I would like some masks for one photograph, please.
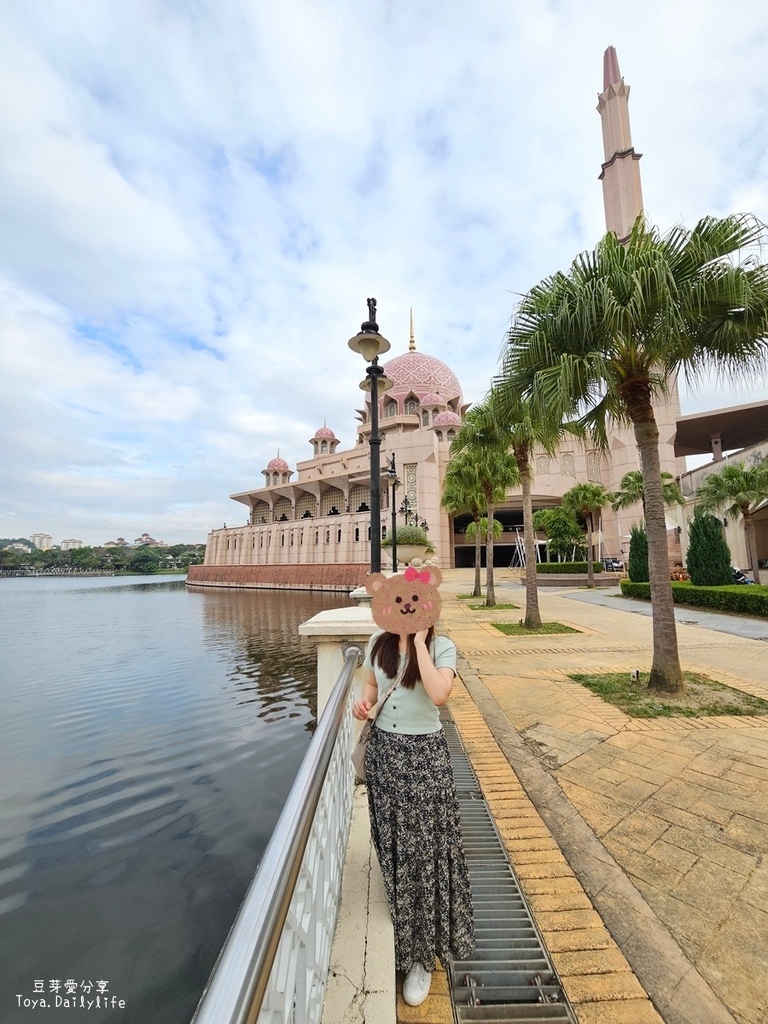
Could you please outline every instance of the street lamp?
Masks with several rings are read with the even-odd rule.
[[[381,572],[381,564],[380,449],[381,439],[378,433],[378,404],[379,394],[391,388],[393,382],[384,377],[382,368],[378,364],[378,356],[391,348],[390,343],[379,332],[376,320],[376,298],[367,298],[369,315],[367,321],[362,323],[360,332],[348,341],[348,346],[354,351],[359,352],[369,365],[366,371],[366,379],[360,385],[361,389],[371,392],[370,479],[371,509],[371,572]]]
[[[391,509],[392,533],[392,544],[391,548],[392,566],[393,572],[397,573],[397,562],[396,517],[397,513],[395,503],[396,498],[395,494],[399,481],[397,477],[395,462],[395,454],[393,451],[387,474],[388,479],[391,484],[391,500],[390,505]]]
[[[399,513],[404,516],[405,524],[408,525],[412,509],[407,494],[404,498],[400,508]]]

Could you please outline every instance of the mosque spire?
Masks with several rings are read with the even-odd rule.
[[[614,46],[609,46],[604,53],[603,68],[603,92],[598,95],[598,111],[601,117],[604,149],[604,160],[599,178],[602,182],[607,231],[615,231],[620,241],[627,238],[634,222],[643,209],[643,201],[639,170],[640,154],[636,153],[632,144],[628,104],[630,89],[621,76],[617,54]]]
[[[410,311],[410,323],[409,346],[409,352],[416,352],[416,347],[414,331],[413,310],[411,306]]]

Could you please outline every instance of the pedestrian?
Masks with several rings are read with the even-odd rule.
[[[475,947],[473,913],[468,870],[462,842],[458,803],[449,752],[437,710],[450,698],[456,667],[456,647],[449,638],[435,634],[434,627],[440,612],[440,570],[431,566],[418,570],[410,566],[403,574],[388,578],[380,573],[370,575],[366,587],[372,598],[373,619],[382,628],[370,638],[363,667],[368,670],[362,697],[353,705],[353,717],[365,721],[376,700],[383,701],[371,733],[365,760],[372,839],[381,868],[394,927],[396,969],[405,972],[402,997],[409,1005],[421,1005],[429,993],[435,960],[464,959]]]

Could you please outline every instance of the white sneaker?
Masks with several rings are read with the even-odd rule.
[[[403,998],[406,1003],[412,1006],[417,1006],[424,1002],[430,991],[432,976],[419,962],[414,962],[403,983]]]

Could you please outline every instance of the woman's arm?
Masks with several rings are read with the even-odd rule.
[[[359,720],[365,720],[371,708],[376,702],[378,698],[378,688],[373,671],[369,671],[364,684],[362,698],[353,704],[352,715]]]
[[[436,668],[433,662],[426,641],[427,631],[422,631],[414,635],[414,641],[421,680],[428,695],[436,706],[444,705],[449,698],[453,688],[454,670],[448,667]]]

